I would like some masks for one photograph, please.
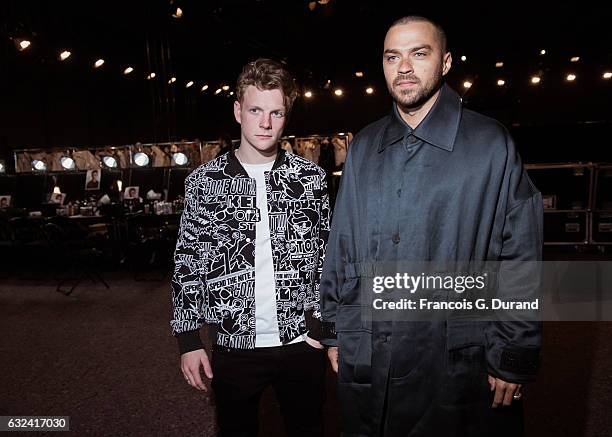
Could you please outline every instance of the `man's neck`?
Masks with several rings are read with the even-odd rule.
[[[396,103],[399,113],[402,118],[412,129],[416,129],[417,127],[423,120],[427,115],[437,100],[442,89],[439,89],[436,93],[429,98],[426,102],[421,105],[417,107],[409,108],[405,108],[400,105]]]
[[[251,146],[246,143],[246,141],[242,141],[240,147],[234,152],[239,161],[243,163],[256,165],[260,164],[264,164],[275,161],[277,154],[277,147],[268,151],[260,151]]]

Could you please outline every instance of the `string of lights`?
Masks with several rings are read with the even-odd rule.
[[[213,96],[232,97],[234,93],[230,86],[221,82],[216,88],[210,83],[202,80],[182,79],[172,75],[167,81],[167,86],[181,86],[202,93],[214,89]],[[301,96],[307,100],[314,99],[319,92],[331,91],[331,94],[338,98],[342,98],[346,92],[343,87],[331,87],[331,80],[328,80],[322,87],[302,86]],[[34,44],[31,40],[26,39],[12,38],[15,48],[20,52],[31,50]],[[532,75],[525,79],[531,86],[541,86],[545,81],[545,74],[541,72]],[[119,67],[117,72],[125,76],[133,76],[140,71],[135,64]],[[566,83],[573,83],[580,78],[575,70],[570,69],[566,72],[558,73]],[[68,62],[72,57],[73,53],[66,49],[58,49],[57,59],[61,62]],[[104,68],[112,68],[105,58],[98,58],[91,63],[93,70]],[[497,74],[494,83],[501,88],[509,86],[510,81],[507,75]],[[479,81],[471,78],[466,78],[461,84],[466,91],[478,85]],[[601,69],[598,74],[601,80],[612,80],[612,68],[608,69]],[[368,96],[375,94],[375,87],[371,84],[365,84],[363,88],[363,93]],[[153,71],[146,71],[143,75],[144,79],[151,81],[158,79],[157,73]],[[573,56],[568,59],[571,65],[577,65],[581,60],[581,56]],[[500,70],[506,66],[505,61],[497,60],[494,65],[495,69]],[[363,71],[356,71],[353,76],[362,80],[365,76]],[[468,58],[465,54],[459,57],[462,64],[468,63]],[[543,57],[550,53],[546,49],[542,49],[537,53]],[[177,18],[183,15],[179,7],[175,14]],[[552,75],[548,72],[547,77]]]

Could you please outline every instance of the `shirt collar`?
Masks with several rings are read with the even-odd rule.
[[[227,172],[232,176],[238,176],[249,177],[247,172],[242,165],[238,159],[235,155],[235,149],[231,148],[228,153],[228,157]],[[277,153],[276,158],[273,165],[272,170],[275,170],[286,164],[285,160],[286,156],[286,151],[279,147]]]
[[[394,144],[408,135],[412,134],[423,141],[429,144],[451,152],[453,149],[461,117],[462,107],[462,100],[457,93],[448,86],[444,84],[436,101],[426,116],[414,131],[401,117],[395,103],[388,123],[383,134],[378,150],[380,152],[390,145]]]

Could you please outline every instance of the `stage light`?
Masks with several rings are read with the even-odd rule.
[[[135,70],[131,67],[132,66],[128,67],[124,70],[123,74],[126,75],[127,75],[133,72]]]
[[[355,73],[355,76],[358,77],[363,77],[364,75],[364,73],[360,71],[359,71]]]
[[[187,88],[191,88],[189,87],[193,86],[194,82],[193,81],[189,81],[189,83],[188,81],[185,87]]]
[[[176,82],[176,77],[171,77],[168,82],[168,84],[172,84],[172,83]]]
[[[110,168],[117,168],[118,165],[117,162],[116,158],[113,156],[104,156],[102,159],[103,164],[107,167]]]
[[[311,91],[307,91],[304,93],[304,97],[309,99],[313,97],[313,93]]]
[[[371,87],[367,87],[369,88],[365,88],[367,89],[365,90],[367,94],[372,94],[374,93],[374,89]]]
[[[32,167],[33,169],[38,171],[42,171],[46,170],[47,167],[44,161],[38,160],[36,159],[32,161]]]
[[[142,167],[146,166],[149,164],[150,160],[149,156],[146,154],[142,152],[138,152],[134,154],[134,162],[137,166]]]
[[[100,58],[101,59],[96,60],[94,64],[94,68],[98,68],[102,66],[105,62],[105,60]]]
[[[604,72],[602,76],[604,80],[605,79],[609,79],[612,78],[612,72]]]
[[[172,159],[176,165],[181,166],[187,165],[189,161],[187,156],[185,153],[181,152],[177,152],[172,155]]]
[[[208,85],[204,85],[201,89],[202,92],[206,91],[209,87]]]
[[[156,73],[152,72],[153,73],[150,73],[147,77],[148,80],[150,80],[156,77]]]
[[[578,62],[580,59],[580,57],[576,56],[577,57],[573,57],[569,60],[572,62]]]
[[[566,81],[572,82],[575,81],[576,77],[576,75],[574,74],[568,74],[566,77]]]
[[[497,62],[496,62],[495,66],[496,68],[500,68],[504,66],[504,62],[499,61]]]
[[[463,87],[467,89],[471,88],[473,84],[473,83],[469,81],[465,81],[463,84]]]
[[[539,84],[541,82],[541,78],[538,76],[535,76],[531,77],[531,83],[535,85]]]
[[[71,52],[69,51],[64,51],[60,53],[59,58],[61,61],[65,61],[66,60],[71,56]]]
[[[343,95],[343,90],[339,88],[334,91],[334,94],[339,97]]]
[[[71,170],[75,169],[75,161],[69,156],[65,155],[60,158],[60,163],[62,167],[63,168],[67,170]]]
[[[504,86],[505,84],[505,80],[501,79],[498,79],[497,81],[497,85],[500,86]]]

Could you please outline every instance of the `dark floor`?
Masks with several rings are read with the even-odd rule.
[[[71,435],[95,436],[186,435],[215,436],[214,403],[208,394],[198,392],[186,385],[180,373],[176,343],[169,333],[170,301],[168,278],[160,281],[135,281],[127,273],[106,274],[111,289],[107,290],[100,284],[84,283],[69,298],[56,292],[52,277],[20,279],[11,275],[0,279],[0,415],[53,415],[70,416]],[[544,360],[538,382],[527,388],[525,400],[528,436],[611,436],[612,429],[612,323],[548,323],[545,328]],[[267,393],[262,406],[262,436],[284,435],[273,393]],[[329,398],[326,409],[329,436],[338,436],[337,411],[334,393],[334,376],[329,374]]]

